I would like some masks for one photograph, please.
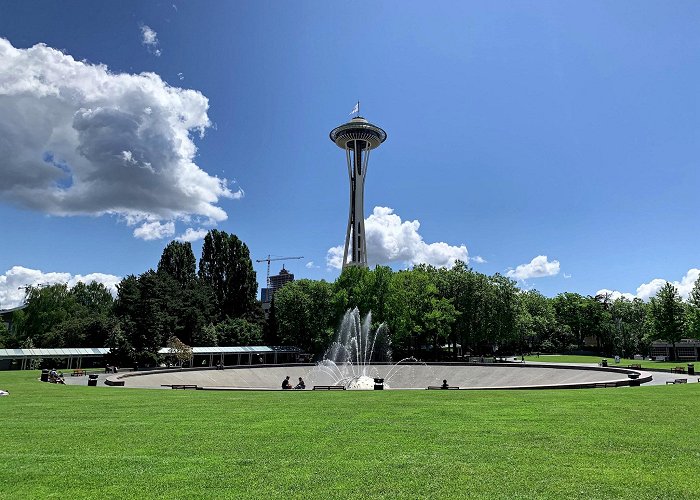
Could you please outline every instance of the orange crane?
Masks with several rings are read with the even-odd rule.
[[[270,262],[273,261],[288,260],[299,259],[303,259],[303,256],[285,257],[281,257],[271,258],[271,255],[269,255],[264,259],[258,259],[255,261],[259,263],[263,262],[267,262],[267,275],[266,280],[267,288],[270,288]]]

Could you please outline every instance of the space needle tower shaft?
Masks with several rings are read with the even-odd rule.
[[[350,203],[343,258],[343,267],[354,265],[367,267],[367,257],[364,221],[364,187],[370,151],[376,148],[384,142],[387,136],[384,130],[370,123],[359,115],[329,132],[331,140],[339,147],[345,150],[350,187]]]

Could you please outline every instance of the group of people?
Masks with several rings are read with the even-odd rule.
[[[58,371],[57,372],[55,368],[52,368],[49,372],[49,382],[52,383],[65,384],[64,376],[62,372]]]
[[[286,390],[289,389],[301,389],[301,390],[305,389],[305,384],[302,378],[303,377],[299,377],[299,381],[297,385],[293,387],[292,386],[290,382],[290,377],[286,376],[282,383],[282,389]]]
[[[114,366],[107,364],[105,368],[105,373],[117,373],[119,372],[119,368],[116,366]]]

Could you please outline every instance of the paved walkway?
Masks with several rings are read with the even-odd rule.
[[[642,370],[634,370],[640,372],[642,377],[649,375],[653,377],[651,382],[646,383],[642,385],[666,385],[666,381],[672,381],[678,379],[687,379],[687,383],[697,383],[700,377],[699,373],[695,375],[679,374],[667,372],[654,371],[641,369]],[[539,362],[526,361],[525,364],[555,364],[563,366],[583,366],[596,367],[599,365],[595,363],[578,363],[574,364],[570,363],[559,363]],[[628,369],[625,365],[616,365],[613,363],[608,366],[612,368],[621,368]],[[546,357],[543,354],[542,357]]]

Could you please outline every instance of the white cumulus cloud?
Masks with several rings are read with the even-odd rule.
[[[201,229],[187,228],[185,232],[177,237],[176,240],[187,242],[191,242],[199,240],[204,238],[209,231],[205,229]]]
[[[106,66],[89,64],[42,44],[26,49],[16,49],[6,39],[0,40],[0,200],[22,207],[58,216],[114,214],[131,225],[156,221],[166,222],[198,217],[218,222],[227,219],[227,214],[217,203],[223,198],[241,198],[244,192],[231,190],[228,181],[208,174],[195,163],[197,150],[193,138],[210,127],[207,98],[197,91],[169,86],[156,74],[112,74]]]
[[[560,270],[560,263],[556,260],[549,261],[547,256],[543,255],[539,255],[534,258],[528,263],[519,265],[514,269],[510,269],[506,272],[506,276],[519,280],[525,280],[535,278],[554,276],[558,274]]]
[[[465,245],[453,246],[444,242],[426,243],[419,233],[420,222],[416,220],[412,221],[402,221],[399,215],[395,214],[393,208],[383,207],[375,207],[372,214],[365,221],[365,230],[368,262],[369,266],[397,263],[412,265],[423,263],[439,267],[452,267],[458,259],[468,263],[469,259],[468,251]],[[339,245],[328,250],[326,260],[328,267],[340,269],[343,263],[343,246]]]
[[[622,297],[629,299],[639,298],[645,301],[656,295],[661,288],[668,282],[672,283],[676,288],[683,299],[687,299],[700,275],[700,269],[694,268],[690,268],[687,272],[679,281],[670,281],[660,278],[656,278],[646,283],[641,284],[636,290],[635,294],[628,292],[623,292],[606,289],[599,290],[595,295],[604,294],[609,294],[613,300]]]
[[[26,286],[35,286],[51,284],[64,283],[71,287],[80,282],[87,283],[96,282],[104,284],[115,297],[117,292],[116,285],[121,281],[120,277],[111,274],[95,273],[84,275],[74,275],[70,273],[56,272],[45,272],[20,266],[14,266],[0,276],[0,309],[8,309],[19,306],[24,302]]]
[[[140,28],[142,36],[142,43],[147,49],[151,53],[158,57],[160,56],[162,52],[159,47],[159,41],[157,37],[157,32],[153,30],[153,29],[146,25],[141,25]]]
[[[173,222],[160,223],[159,221],[155,221],[151,222],[145,222],[140,226],[133,230],[134,237],[148,241],[165,238],[174,235],[175,231],[175,226]]]
[[[308,269],[313,269],[318,268],[320,267],[313,262],[315,261],[310,261],[304,265]]]

